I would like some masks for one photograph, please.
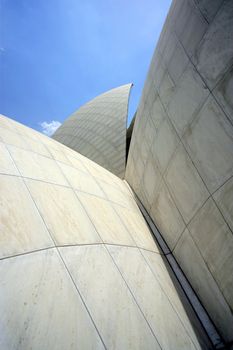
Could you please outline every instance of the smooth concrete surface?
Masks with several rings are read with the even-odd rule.
[[[233,0],[174,0],[169,12],[151,62],[136,115],[126,170],[126,179],[147,211],[179,263],[197,294],[226,343],[233,341],[232,291],[233,287],[233,195],[232,187],[233,167],[233,72],[232,68],[233,58]]]
[[[212,349],[211,344],[167,262],[146,223],[127,183],[90,160],[67,147],[1,115],[0,120],[0,142],[1,148],[0,173],[0,278],[1,282],[0,295],[1,320],[0,325],[0,350],[109,349],[162,349],[166,350],[183,349]]]
[[[124,178],[126,158],[126,130],[129,96],[132,84],[127,84],[111,90],[98,96],[81,107],[68,118],[57,130],[52,137],[58,141],[82,154],[122,178]]]

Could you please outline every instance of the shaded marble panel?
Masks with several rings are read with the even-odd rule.
[[[174,254],[178,262],[182,267],[182,269],[189,280],[192,286],[207,310],[210,316],[216,325],[220,333],[227,341],[231,341],[233,338],[233,328],[229,325],[233,325],[233,315],[220,290],[207,267],[202,257],[189,233],[187,229],[186,230],[179,241],[174,251]]]
[[[233,235],[219,211],[211,198],[210,198],[200,210],[188,226],[189,230],[201,253],[206,263],[218,285],[230,306],[233,310],[233,297],[232,293],[233,287]]]
[[[230,178],[220,189],[215,192],[213,196],[221,212],[232,231],[233,233],[233,177]]]
[[[225,181],[233,175],[233,127],[222,111],[221,109],[212,96],[210,95],[200,112],[197,118],[193,122],[184,137],[184,140],[192,159],[200,173],[206,185],[211,193],[218,189]]]
[[[185,224],[178,210],[175,205],[175,204],[163,180],[158,191],[158,195],[155,199],[150,210],[150,214],[153,220],[158,227],[170,249],[173,249],[178,239],[185,228]]]
[[[230,0],[226,0],[214,19],[196,51],[193,59],[197,69],[203,77],[211,90],[216,84],[222,76],[228,69],[232,63],[233,51],[232,39],[233,33],[233,23],[232,19],[233,11],[233,2]]]
[[[196,212],[201,206],[208,197],[209,196],[208,192],[203,183],[203,182],[194,166],[193,165],[187,153],[181,144],[178,148],[171,161],[165,176],[165,180],[174,198],[175,202],[183,217],[186,223],[194,216]]]
[[[181,137],[196,115],[206,99],[209,95],[209,91],[193,65],[189,63],[180,79],[179,83],[175,92],[173,98],[170,103],[168,109],[168,113],[174,126],[180,137]]]

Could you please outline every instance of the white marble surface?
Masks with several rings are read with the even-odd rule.
[[[141,213],[140,212],[136,212],[116,205],[114,205],[116,211],[121,220],[124,224],[131,236],[133,240],[136,244],[138,247],[146,249],[153,251],[159,252],[159,250],[157,244],[154,239],[152,234],[149,229]]]
[[[85,247],[71,247],[59,248],[68,268],[90,311],[108,349],[161,349],[152,333],[149,327],[116,267],[107,250],[102,246],[87,246]]]
[[[1,285],[0,304],[1,312],[0,335],[0,348],[3,350],[41,350],[48,349],[52,350],[91,349],[104,349],[102,342],[86,309],[83,304],[79,295],[56,250],[52,249],[43,251],[5,260],[0,262],[0,273]]]
[[[133,240],[129,233],[122,223],[120,219],[112,206],[113,204],[106,200],[84,193],[77,193],[77,194],[85,208],[95,227],[100,236],[105,243],[120,244],[135,246],[136,245]]]
[[[103,197],[104,196],[103,192],[96,182],[93,178],[93,177],[86,173],[82,171],[79,171],[77,168],[71,167],[65,164],[59,163],[59,166],[69,182],[71,186],[75,189],[95,195]]]
[[[87,244],[101,242],[101,240],[75,193],[72,189],[52,184],[45,183],[32,180],[26,180],[27,185],[34,200],[51,234],[57,245],[82,244]]]
[[[0,253],[0,257],[5,257],[43,248],[50,247],[54,245],[49,235],[45,225],[31,197],[22,179],[18,177],[12,176],[0,175]]]
[[[43,181],[46,181],[63,185],[68,185],[67,181],[55,161],[55,160],[45,157],[35,153],[11,146],[8,147],[8,148],[14,161],[15,161],[16,165],[20,172],[23,177],[27,177]]]
[[[206,337],[203,329],[199,328],[199,322],[191,306],[188,301],[187,302],[183,296],[182,288],[179,283],[174,277],[170,267],[167,262],[165,257],[159,254],[141,250],[142,255],[143,255],[155,277],[164,291],[172,306],[176,312],[188,335],[191,339],[196,348],[206,349],[210,349],[211,345],[209,341]]]
[[[141,254],[139,250],[125,247],[111,247],[108,248],[123,276],[127,282],[142,311],[149,323],[162,349],[194,349],[196,348],[186,331],[178,317],[164,291],[158,281],[153,274],[150,268]]]
[[[19,173],[15,165],[14,164],[12,159],[4,143],[0,142],[0,160],[1,158],[0,167],[0,173],[2,173],[14,175],[18,175]]]

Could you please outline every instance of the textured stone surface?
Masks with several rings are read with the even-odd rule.
[[[182,137],[184,133],[190,125],[192,121],[207,97],[209,92],[204,83],[198,74],[193,64],[189,63],[180,79],[179,88],[175,92],[174,96],[169,105],[168,109],[168,113],[175,128],[180,137]]]
[[[233,179],[231,176],[231,179],[226,182],[213,196],[221,212],[232,231],[233,231]]]
[[[3,257],[15,255],[25,252],[32,251],[34,250],[53,246],[54,244],[47,231],[43,221],[39,214],[35,205],[22,179],[19,177],[0,175],[0,228],[1,232],[0,243],[0,256]]]
[[[119,206],[115,206],[115,209],[118,215],[130,234],[134,242],[135,242],[138,247],[153,251],[159,252],[158,248],[152,236],[148,227],[147,226],[143,217],[139,211],[133,211]]]
[[[153,146],[152,145],[153,150],[153,154],[155,154],[157,161],[158,167],[161,173],[164,173],[173,154],[178,144],[178,138],[169,120],[165,119],[164,119],[160,125],[159,124],[158,130],[154,139]]]
[[[26,151],[20,148],[12,147],[14,146],[9,146],[8,148],[15,163],[21,175],[24,177],[50,182],[62,185],[68,185],[67,181],[63,175],[61,171],[55,161],[49,158],[45,157],[33,152]]]
[[[78,346],[82,349],[105,349],[83,303],[70,277],[67,272],[61,259],[55,250],[51,249],[1,261],[0,265],[1,291],[0,303],[1,311],[1,322],[0,345],[2,350],[17,349],[33,349],[37,350],[46,349],[73,349]]]
[[[0,168],[0,173],[6,173],[14,175],[18,174],[18,172],[9,153],[7,149],[3,143],[0,143],[0,157],[1,161]]]
[[[132,84],[127,84],[109,91],[99,96],[87,103],[69,117],[54,134],[53,138],[75,150],[109,170],[120,177],[124,177],[126,156],[126,127],[128,108],[128,103],[129,95]]]
[[[174,251],[174,254],[178,262],[182,267],[184,272],[190,281],[191,281],[195,291],[208,310],[214,322],[224,337],[228,341],[232,338],[233,324],[233,317],[232,312],[216,282],[208,268],[201,254],[190,235],[187,229],[186,230],[179,241]]]
[[[207,349],[212,348],[208,341],[205,337],[205,335],[195,331],[195,330],[199,329],[197,320],[193,319],[193,310],[188,302],[187,304],[183,298],[184,292],[180,284],[172,277],[173,273],[169,265],[163,255],[156,254],[151,252],[141,251],[155,277],[164,291],[170,303],[176,312],[179,318],[186,330],[187,334],[189,334],[196,348]],[[192,320],[192,323],[188,322],[185,320]]]
[[[172,348],[174,345],[174,339],[176,339],[176,346],[180,349],[195,349],[195,346],[192,342],[192,340],[188,334],[186,334],[185,328],[178,334],[176,326],[178,323],[182,329],[181,321],[178,316],[164,290],[146,262],[142,254],[137,250],[124,247],[110,247],[109,250],[121,272],[133,293],[137,302],[140,306],[142,311],[149,323],[162,349],[163,348]],[[155,317],[155,309],[156,311],[157,317]],[[164,315],[168,315],[165,320]]]
[[[81,244],[102,242],[74,191],[70,188],[55,185],[41,182],[39,183],[32,180],[26,180],[30,192],[47,226],[50,233],[57,245]]]
[[[232,100],[233,92],[233,65],[228,72],[227,70],[227,72],[222,79],[218,84],[214,90],[213,93],[219,103],[228,117],[231,121],[233,124],[233,98]]]
[[[191,222],[188,227],[193,239],[201,253],[201,254],[214,278],[218,284],[220,289],[225,297],[231,309],[233,309],[233,297],[232,293],[233,285],[232,277],[233,269],[233,235],[221,214],[211,198],[209,199]]]
[[[224,114],[219,106],[215,101],[211,95],[206,103],[200,111],[198,116],[194,121],[190,128],[184,136],[184,140],[192,159],[208,188],[211,193],[218,189],[222,184],[232,176],[233,172],[233,127]]]
[[[164,182],[164,180],[160,186],[157,197],[155,197],[155,200],[151,208],[150,213],[151,217],[155,220],[157,225],[159,229],[163,234],[165,240],[171,249],[173,249],[178,239],[185,227],[185,224]]]
[[[208,20],[209,24],[213,19],[217,12],[220,8],[224,0],[214,0],[216,1],[210,0],[195,0],[195,2],[197,3],[199,10],[202,12],[203,16]]]
[[[106,248],[99,246],[91,246],[93,247],[71,248],[61,248],[61,252],[77,286],[89,306],[90,311],[96,324],[102,335],[108,349],[153,349],[160,349],[159,345],[144,318],[121,276],[118,271]],[[75,266],[79,266],[78,270]]]
[[[232,74],[233,52],[232,38],[233,30],[233,0],[174,0],[164,26],[151,62],[137,111],[126,170],[126,179],[151,217],[170,249],[174,251],[181,268],[186,274],[195,291],[200,296],[201,301],[223,337],[227,341],[233,341],[233,331],[229,326],[232,321],[232,304],[233,264],[232,260],[233,212],[232,178],[233,174],[233,105]]]
[[[145,192],[146,198],[148,202],[149,207],[151,206],[158,192],[158,190],[162,177],[158,167],[157,167],[152,154],[150,154],[147,160],[147,162],[144,170],[143,179],[143,188]]]
[[[104,242],[113,243],[118,243],[128,245],[135,245],[130,235],[125,228],[117,214],[114,210],[110,202],[103,199],[88,195],[89,194],[83,194],[79,193],[78,195],[82,203],[87,209],[88,214]]]
[[[180,211],[183,218],[187,224],[208,197],[208,193],[199,175],[188,156],[183,146],[181,144],[177,150],[172,159],[165,176],[166,181],[177,206]]]
[[[233,12],[233,4],[231,0],[227,0],[223,2],[221,7],[213,20],[210,25],[194,55],[194,61],[197,68],[201,75],[207,83],[210,89],[212,89],[232,64],[233,48],[232,44],[233,26],[232,16]]]

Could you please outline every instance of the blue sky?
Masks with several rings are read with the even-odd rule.
[[[110,89],[133,81],[134,85],[131,95],[129,111],[129,120],[131,119],[137,107],[151,58],[171,2],[170,0],[45,0],[1,0],[1,23],[0,54],[1,58],[0,77],[0,113],[10,117],[40,131],[47,125],[54,121],[62,122],[73,112],[83,104],[98,95]]]

